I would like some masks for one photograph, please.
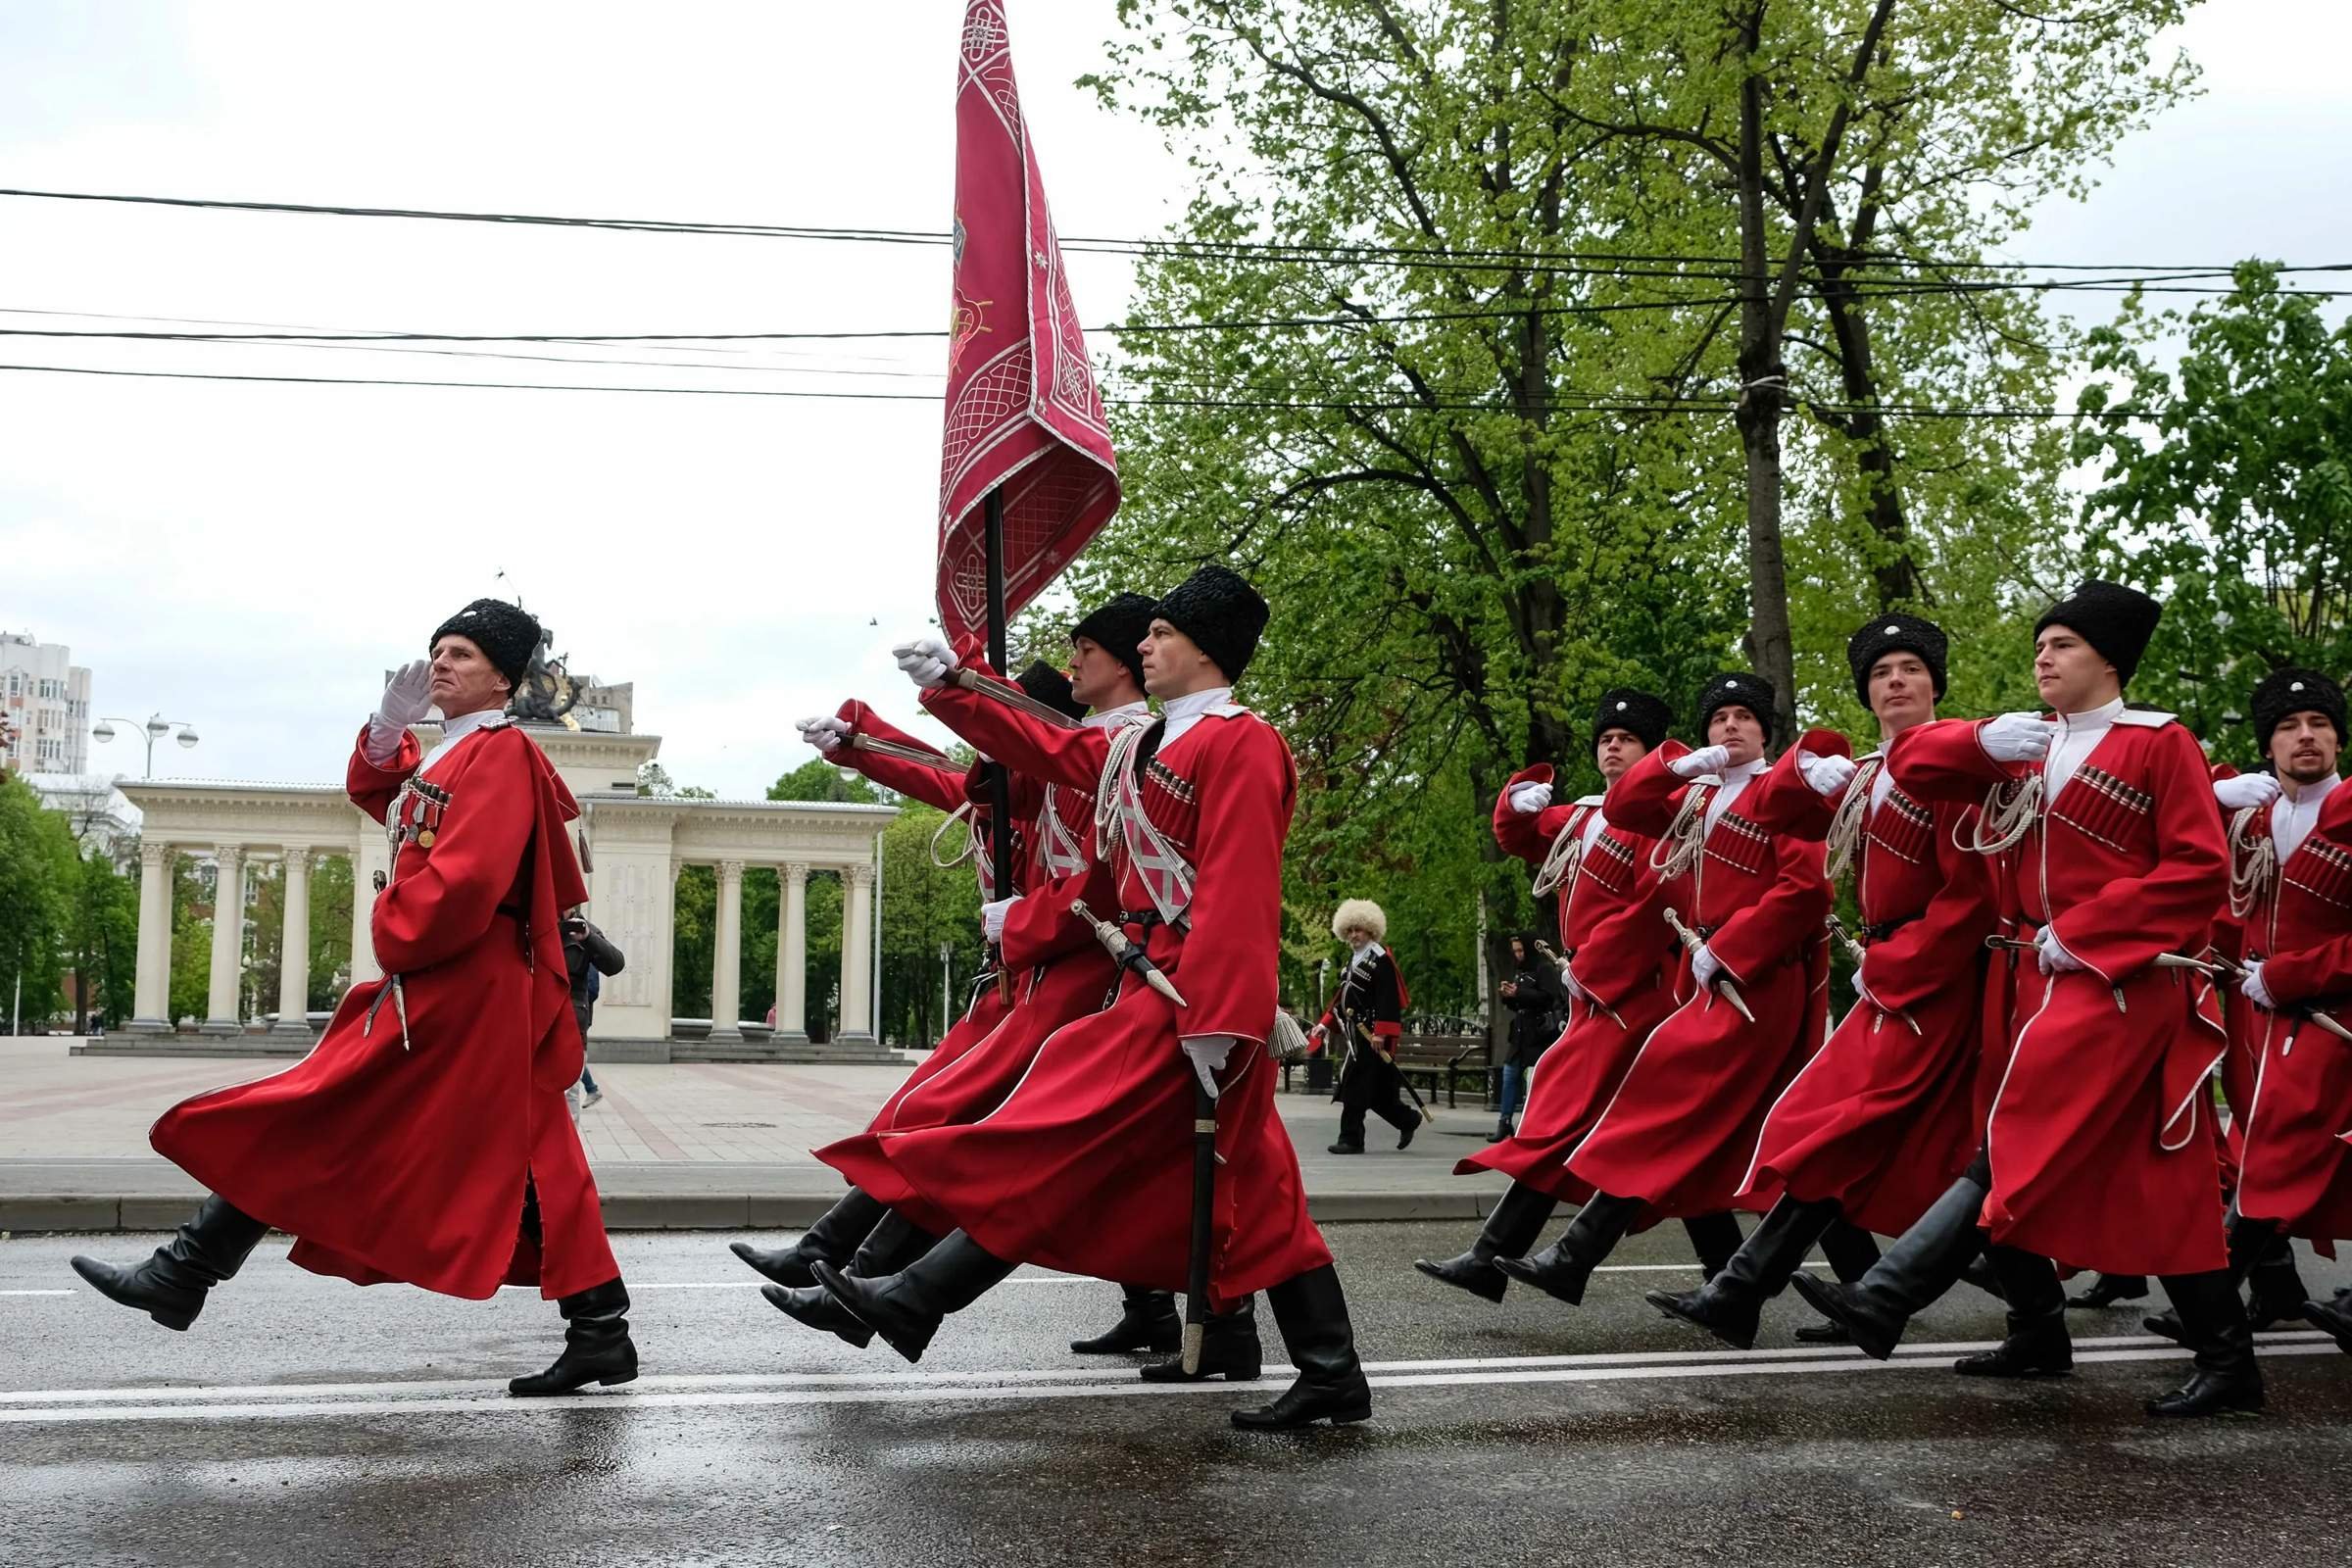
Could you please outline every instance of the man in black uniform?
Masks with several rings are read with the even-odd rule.
[[[1420,1125],[1421,1115],[1402,1102],[1403,1079],[1393,1058],[1401,1035],[1401,1014],[1407,997],[1394,958],[1383,946],[1387,924],[1384,910],[1368,900],[1343,901],[1332,921],[1333,933],[1353,950],[1336,998],[1314,1030],[1325,1052],[1344,1062],[1333,1098],[1344,1106],[1339,1140],[1327,1152],[1339,1154],[1362,1154],[1366,1112],[1374,1112],[1398,1130],[1397,1149],[1407,1148]]]

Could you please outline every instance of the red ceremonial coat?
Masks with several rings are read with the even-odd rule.
[[[2230,1014],[2255,1075],[2243,1113],[2238,1207],[2249,1218],[2278,1222],[2287,1233],[2312,1239],[2332,1255],[2332,1241],[2352,1239],[2352,1045],[2296,1016],[2296,1008],[2317,1007],[2352,1026],[2352,787],[2337,785],[2321,805],[2318,821],[2291,856],[2266,878],[2243,925],[2244,957],[2265,959],[2264,982],[2283,1010],[2273,1012],[2233,996]],[[2270,842],[2272,807],[2264,807],[2245,823],[2239,842]]]
[[[154,1123],[152,1147],[238,1208],[297,1238],[292,1260],[309,1269],[365,1284],[403,1280],[450,1296],[486,1299],[502,1283],[538,1284],[548,1298],[575,1294],[617,1277],[593,1180],[564,1095],[582,1070],[583,1049],[570,1002],[561,915],[587,896],[564,824],[578,813],[574,800],[537,746],[517,727],[499,724],[461,738],[426,780],[445,796],[430,842],[400,843],[389,886],[374,897],[370,924],[374,955],[405,995],[407,1041],[385,978],[352,987],[315,1050],[281,1074],[184,1100]],[[412,735],[386,768],[367,760],[365,729],[347,770],[350,799],[379,822],[398,800],[413,813],[422,803],[399,793],[422,759]],[[543,1239],[537,1254],[517,1236],[527,1180],[535,1187]]]
[[[2033,953],[2015,955],[2008,1060],[1986,1125],[1992,1183],[1983,1215],[1994,1241],[2051,1257],[2064,1266],[2121,1274],[2180,1275],[2223,1267],[2225,1254],[2207,1078],[2225,1047],[2207,985],[2186,971],[2153,966],[2159,953],[2202,951],[2227,888],[2227,859],[2205,761],[2195,739],[2167,714],[2126,709],[2057,794],[2034,808],[2021,840],[1994,864],[2023,941],[2047,924],[2086,969],[2042,976]],[[1888,763],[1898,786],[1921,801],[1984,801],[1989,785],[2039,784],[2042,763],[1998,763],[1984,753],[1975,720],[1921,724],[1895,739]]]
[[[977,1123],[884,1133],[842,1168],[880,1197],[891,1174],[994,1254],[1142,1287],[1183,1290],[1189,1250],[1195,1079],[1179,1037],[1239,1036],[1219,1075],[1216,1198],[1212,1219],[1211,1298],[1220,1307],[1331,1260],[1308,1214],[1295,1152],[1274,1108],[1275,1072],[1263,1047],[1276,1011],[1282,852],[1296,803],[1296,770],[1282,737],[1255,715],[1231,704],[1211,711],[1143,763],[1136,750],[1124,776],[1103,777],[1111,737],[1097,729],[1064,730],[948,686],[925,693],[924,704],[981,750],[1062,789],[1117,788],[1126,815],[1112,849],[1109,884],[1123,912],[1154,910],[1153,885],[1183,908],[1186,924],[1133,920],[1126,927],[1188,1001],[1183,1010],[1124,971],[1113,1004],[1054,1031],[1012,1096]],[[1178,874],[1189,876],[1189,904],[1182,900]]]
[[[1661,918],[1664,902],[1660,880],[1649,864],[1654,841],[1608,822],[1557,889],[1562,954],[1588,1000],[1571,999],[1564,1032],[1532,1069],[1524,1107],[1513,1137],[1471,1152],[1456,1164],[1457,1175],[1490,1168],[1564,1201],[1583,1203],[1593,1190],[1569,1172],[1566,1157],[1592,1128],[1648,1034],[1674,1009],[1671,979],[1681,949]],[[1504,851],[1542,867],[1564,838],[1578,844],[1602,801],[1598,796],[1526,814],[1510,808],[1509,789],[1525,782],[1552,782],[1552,767],[1543,763],[1514,775],[1496,803],[1493,830]]]
[[[1827,957],[1823,919],[1832,905],[1822,847],[1791,834],[1768,832],[1747,814],[1749,786],[1706,828],[1700,813],[1718,785],[1681,780],[1666,765],[1689,751],[1671,738],[1614,781],[1604,807],[1610,821],[1663,841],[1687,802],[1704,844],[1688,868],[1664,878],[1659,900],[1705,937],[1755,1016],[1751,1025],[1710,987],[1702,994],[1690,983],[1688,956],[1677,960],[1674,1011],[1646,1038],[1592,1132],[1568,1156],[1572,1176],[1602,1193],[1644,1200],[1660,1217],[1688,1217],[1744,1205],[1768,1208],[1775,1193],[1742,1193],[1764,1112],[1822,1041],[1826,1026]]]
[[[863,735],[903,745],[932,749],[882,719],[863,703],[854,699],[843,703],[836,715],[851,725],[852,740],[832,753],[834,759],[886,788],[949,813],[968,812],[975,849],[971,855],[983,901],[993,900],[994,865],[985,844],[990,810],[985,790],[973,797],[966,768],[950,763],[938,767],[856,747],[855,737]],[[976,989],[967,1008],[894,1092],[868,1126],[871,1131],[890,1125],[905,1098],[960,1058],[1002,1023],[1012,1007],[1005,989],[992,981]],[[1034,833],[1016,824],[1014,835],[1015,892],[1034,884],[1024,863]]]
[[[1862,793],[1854,865],[1866,958],[1857,982],[1862,997],[1765,1117],[1743,1199],[1781,1190],[1801,1200],[1835,1200],[1852,1224],[1885,1235],[1901,1235],[1961,1175],[1984,1142],[1975,1098],[1981,1071],[1984,938],[1995,926],[1993,880],[1983,857],[1967,847],[1978,814],[1975,806],[1917,802],[1896,786],[1871,806],[1883,759],[1866,759],[1846,789]],[[1817,729],[1801,739],[1739,804],[1777,833],[1825,841],[1845,795],[1823,797],[1804,782],[1797,755],[1851,755],[1844,737]]]

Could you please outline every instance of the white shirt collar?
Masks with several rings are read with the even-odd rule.
[[[1589,853],[1592,845],[1607,826],[1604,811],[1600,806],[1595,805],[1588,809],[1581,836],[1583,849]]]
[[[1094,729],[1104,729],[1120,727],[1149,712],[1148,704],[1141,700],[1107,709],[1091,711],[1083,721],[1086,727]]]
[[[2281,864],[2294,854],[2316,825],[2323,805],[2342,780],[2333,774],[2308,785],[2298,786],[2281,778],[2281,794],[2272,808],[2271,828],[2278,858]]]
[[[479,710],[443,720],[443,738],[420,762],[417,769],[419,775],[428,771],[463,740],[477,731],[502,726],[512,721],[503,709],[491,708]]]
[[[1721,777],[1721,786],[1711,793],[1706,806],[1705,818],[1710,829],[1723,812],[1769,764],[1767,759],[1760,757],[1752,761],[1725,769]]]
[[[1354,968],[1368,965],[1384,954],[1385,949],[1378,941],[1364,945],[1362,949],[1352,950],[1348,967]]]
[[[1231,703],[1231,686],[1216,686],[1165,700],[1160,710],[1165,724],[1161,742],[1163,747],[1173,742],[1214,709]]]
[[[2124,699],[2120,698],[2081,712],[2055,714],[2056,734],[2043,765],[2045,799],[2054,799],[2094,748],[2104,739],[2125,708]]]

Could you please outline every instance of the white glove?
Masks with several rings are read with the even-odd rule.
[[[956,656],[945,642],[936,637],[925,636],[894,647],[892,651],[900,669],[917,686],[926,689],[935,688],[945,683],[948,675],[958,667]]]
[[[2053,927],[2043,927],[2036,938],[2040,971],[2046,974],[2080,971],[2087,967],[2083,962],[2066,949],[2056,936]]]
[[[1560,980],[1564,988],[1573,999],[1580,1001],[1591,1001],[1590,993],[1575,978],[1567,961],[1563,960],[1558,969]]]
[[[2269,1010],[2278,1010],[2277,1000],[2268,988],[2263,976],[2264,960],[2257,959],[2246,964],[2244,973],[2239,983],[2241,996],[2258,1006]]]
[[[1688,780],[1704,775],[1720,773],[1729,763],[1730,752],[1728,748],[1718,745],[1695,749],[1668,764],[1670,770],[1679,777]]]
[[[368,720],[368,736],[366,748],[368,760],[382,766],[398,755],[400,740],[410,726],[423,719],[432,707],[430,660],[415,660],[396,668],[380,698],[378,708]]]
[[[1534,814],[1547,808],[1553,799],[1553,786],[1550,782],[1535,781],[1513,785],[1509,791],[1509,803],[1513,811],[1520,814]]]
[[[2256,772],[2216,781],[2213,788],[2215,798],[2222,808],[2233,810],[2251,807],[2260,808],[2276,800],[2282,791],[2279,782],[2273,774]]]
[[[822,754],[829,754],[847,743],[853,732],[848,722],[836,716],[827,715],[799,720],[797,727],[804,742]]]
[[[1987,756],[1998,761],[2015,762],[2039,760],[2047,754],[2056,727],[2033,712],[2008,712],[1985,721],[1979,727],[1979,740]]]
[[[994,944],[1001,941],[1007,917],[1013,906],[1021,901],[1019,895],[1014,897],[983,903],[981,911],[985,941]]]
[[[1182,1039],[1181,1046],[1200,1083],[1212,1101],[1219,1096],[1214,1074],[1224,1063],[1239,1038],[1231,1035],[1210,1035]]]
[[[1850,758],[1833,755],[1818,757],[1800,750],[1796,765],[1805,782],[1817,795],[1828,797],[1839,794],[1855,776],[1858,766]]]
[[[1691,955],[1691,972],[1694,983],[1701,990],[1708,989],[1723,971],[1723,964],[1709,947],[1702,945]]]

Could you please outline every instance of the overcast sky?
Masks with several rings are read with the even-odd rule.
[[[192,719],[204,743],[164,764],[183,777],[331,781],[388,665],[418,653],[431,626],[474,595],[517,589],[583,673],[636,683],[637,718],[677,779],[751,798],[807,756],[789,722],[852,695],[910,709],[886,650],[929,615],[938,437],[937,404],[122,380],[0,370],[0,627],[72,644],[103,713]],[[0,184],[35,188],[374,206],[938,229],[950,212],[956,0],[671,6],[198,4],[7,0],[0,17]],[[945,320],[948,259],[944,249],[197,212],[0,199],[0,325],[99,326],[23,313],[68,312],[335,329],[582,333],[934,328]],[[2340,0],[2216,0],[2180,36],[2206,71],[2204,96],[2129,143],[2091,202],[2046,211],[2015,254],[2036,261],[2352,261],[2352,97],[2341,89],[2352,13]],[[910,391],[936,388],[941,343],[713,351],[709,375],[426,354],[11,340],[0,362],[346,375]],[[1115,20],[1109,0],[1010,0],[1016,69],[1063,234],[1156,234],[1182,205],[1182,169],[1147,127],[1103,113],[1072,80],[1097,66]],[[1127,264],[1080,254],[1069,263],[1081,315],[1106,322],[1127,308]],[[129,738],[93,749],[93,766],[138,770]],[[526,352],[651,359],[625,347]]]

